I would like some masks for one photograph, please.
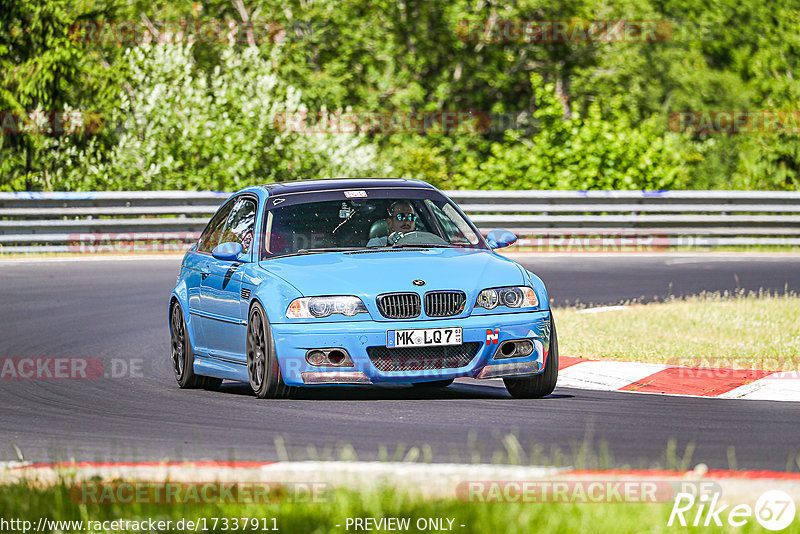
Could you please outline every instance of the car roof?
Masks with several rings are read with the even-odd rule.
[[[375,188],[416,188],[435,189],[429,184],[420,180],[416,180],[385,178],[360,178],[356,179],[321,179],[265,184],[261,186],[268,190],[270,195],[282,195],[292,193],[339,190]]]

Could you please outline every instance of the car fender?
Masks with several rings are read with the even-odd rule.
[[[526,279],[526,283],[533,288],[539,302],[539,308],[542,310],[549,310],[549,300],[547,290],[545,285],[541,278],[532,272],[522,268],[523,275]]]
[[[285,314],[291,301],[304,296],[295,286],[261,266],[252,263],[245,269],[242,275],[242,290],[250,289],[250,299],[242,299],[243,310],[242,317],[246,318],[245,322],[249,320],[249,312],[253,302],[257,300],[264,309],[269,323],[286,322]]]
[[[181,276],[179,276],[178,282],[170,295],[167,320],[170,332],[172,334],[171,314],[173,301],[177,301],[181,309],[185,324],[186,330],[186,334],[189,339],[191,347],[196,348],[197,346],[194,336],[194,331],[193,324],[194,316],[189,312],[188,299],[188,292],[185,279]],[[181,274],[183,271],[183,267],[181,267]]]
[[[248,268],[243,272],[242,289],[252,288],[249,300],[242,300],[242,316],[249,323],[249,313],[254,303],[258,302],[264,310],[269,324],[286,321],[285,314],[291,301],[304,296],[297,288],[282,278],[263,268]],[[276,347],[276,356],[281,372],[285,373],[284,364]]]

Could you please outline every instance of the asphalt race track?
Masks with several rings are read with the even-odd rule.
[[[539,400],[513,400],[496,381],[457,384],[436,393],[407,388],[322,389],[304,393],[300,399],[274,401],[254,399],[247,386],[231,384],[219,392],[179,391],[170,368],[167,317],[168,296],[178,270],[179,260],[0,262],[0,358],[85,357],[101,359],[109,376],[83,380],[45,379],[0,379],[0,460],[17,460],[17,447],[27,460],[147,460],[170,459],[277,460],[283,456],[275,440],[282,437],[291,459],[325,458],[325,449],[349,443],[360,460],[377,459],[382,445],[393,455],[399,443],[404,447],[429,445],[435,461],[491,461],[493,451],[503,451],[502,437],[513,431],[528,452],[538,443],[546,457],[556,445],[571,463],[571,452],[585,441],[595,453],[606,443],[616,466],[646,467],[663,464],[668,442],[675,439],[678,457],[691,442],[695,447],[689,467],[702,462],[713,468],[729,468],[729,453],[734,451],[737,468],[800,471],[800,403],[690,398],[557,388],[553,396]],[[627,255],[528,256],[522,261],[546,280],[553,303],[611,304],[630,299],[650,300],[711,290],[760,289],[800,291],[800,255],[676,255]]]

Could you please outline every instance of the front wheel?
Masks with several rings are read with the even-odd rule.
[[[541,373],[531,376],[514,378],[516,377],[504,378],[505,385],[509,393],[516,398],[540,398],[549,395],[554,389],[556,385],[558,373],[558,343],[555,323],[551,313],[550,346],[544,369]]]
[[[251,387],[258,398],[288,398],[293,392],[294,388],[285,385],[283,381],[275,352],[274,342],[271,333],[271,329],[265,313],[260,304],[256,302],[253,306],[249,316],[246,347],[248,374]]]
[[[175,302],[172,307],[170,324],[171,328],[171,341],[172,365],[175,376],[180,388],[185,389],[203,388],[211,390],[219,389],[222,379],[198,375],[194,373],[193,366],[194,354],[187,334],[185,321],[179,304]]]

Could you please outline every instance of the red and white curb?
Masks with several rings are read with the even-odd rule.
[[[602,361],[560,356],[559,361],[559,374],[557,386],[571,388],[673,395],[741,399],[800,402],[800,371],[780,372],[722,368],[676,366],[672,365],[614,361]],[[584,309],[579,313],[597,313],[622,310],[637,306],[619,305]]]
[[[595,361],[561,356],[559,360],[558,387],[614,391],[740,399],[783,401],[800,401],[800,372],[773,372],[767,371],[700,367],[696,368],[658,364],[612,361]]]

